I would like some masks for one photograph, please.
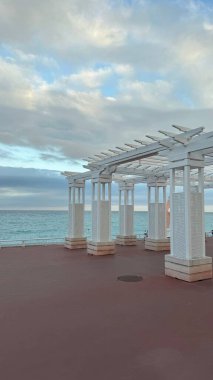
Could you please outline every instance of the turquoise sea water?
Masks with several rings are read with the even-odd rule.
[[[65,236],[67,236],[68,214],[66,211],[0,211],[0,241],[5,240],[5,242],[0,242],[0,245],[13,245],[20,244],[24,241],[28,244],[37,244],[40,242],[45,242],[49,243],[54,242],[62,242]],[[134,217],[134,230],[136,234],[142,237],[147,229],[147,212],[135,212]],[[112,233],[113,239],[119,232],[119,217],[118,212],[112,212]],[[87,211],[85,214],[85,234],[89,239],[91,236],[91,212]],[[213,213],[205,213],[205,227],[207,233],[213,229]]]

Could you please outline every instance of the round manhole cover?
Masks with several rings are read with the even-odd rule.
[[[143,280],[143,277],[138,275],[120,275],[122,276],[118,276],[117,278],[119,281],[130,282],[138,282]]]

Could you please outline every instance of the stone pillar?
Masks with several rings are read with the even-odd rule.
[[[165,275],[173,277],[189,282],[212,278],[212,258],[205,255],[205,240],[204,217],[204,161],[202,156],[193,159],[188,155],[186,158],[171,162],[170,177],[170,221],[171,249],[170,255],[165,255]],[[183,172],[183,188],[181,192],[176,187],[175,180],[176,170]],[[192,186],[190,175],[192,170],[198,172],[198,186]]]
[[[111,237],[111,189],[112,175],[97,175],[92,178],[92,241],[88,241],[88,253],[94,255],[102,255],[113,254],[115,250],[115,245]]]
[[[166,228],[166,192],[167,180],[164,178],[151,178],[147,180],[148,192],[148,236],[145,240],[145,249],[157,251],[166,251],[170,250],[170,240],[166,236],[167,229]]]
[[[77,249],[86,248],[87,244],[86,238],[84,236],[84,215],[85,193],[85,180],[74,180],[70,179],[69,182],[69,227],[68,236],[65,240],[65,247],[69,249]]]
[[[116,244],[121,245],[136,245],[136,235],[133,234],[134,226],[134,184],[130,183],[121,183],[119,186],[119,209],[120,229],[120,233],[116,238]]]

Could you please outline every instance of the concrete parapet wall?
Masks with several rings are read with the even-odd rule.
[[[208,279],[212,278],[212,257],[206,257],[198,259],[189,259],[191,260],[177,258],[170,255],[165,255],[165,275],[172,277],[189,282],[199,281],[201,280]]]
[[[145,238],[145,249],[155,251],[170,251],[170,240],[169,238],[163,239],[159,239]]]

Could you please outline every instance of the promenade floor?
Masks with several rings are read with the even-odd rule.
[[[0,250],[0,379],[5,380],[188,380],[213,380],[213,281],[209,280],[193,283],[187,283],[164,276],[164,254],[146,251],[141,241],[137,247],[116,247],[117,255],[101,257],[88,256],[84,250],[73,252],[59,246],[17,248],[4,248]],[[139,275],[143,277],[143,281],[131,283],[116,280],[119,275]],[[206,243],[207,255],[213,256],[213,239],[209,238]]]

